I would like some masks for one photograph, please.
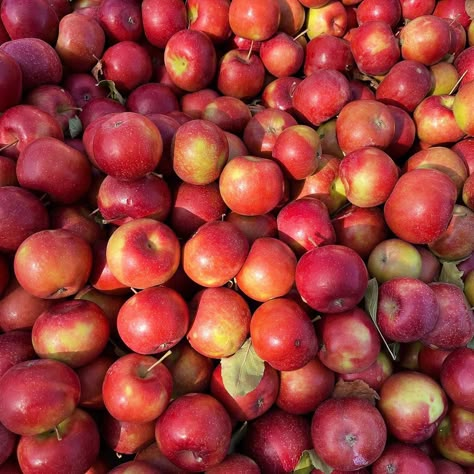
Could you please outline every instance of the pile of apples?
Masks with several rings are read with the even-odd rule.
[[[474,26],[474,1],[470,0],[5,0],[0,5],[0,474],[205,473],[362,473],[473,474],[474,470]]]

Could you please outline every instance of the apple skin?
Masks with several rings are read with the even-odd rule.
[[[1,49],[0,52],[0,63],[1,67],[0,82],[0,90],[2,94],[0,102],[0,112],[5,112],[7,109],[20,103],[23,87],[22,88],[23,81],[21,68],[14,58]]]
[[[400,1],[392,0],[385,2],[378,0],[363,0],[358,6],[356,12],[358,25],[371,21],[382,21],[388,24],[394,31],[400,20],[402,15],[402,11]]]
[[[150,82],[137,87],[128,95],[126,102],[126,106],[129,111],[140,113],[144,115],[148,115],[156,113],[161,114],[165,114],[174,111],[179,110],[179,104],[177,96],[169,86],[159,83]]]
[[[290,247],[284,241],[271,237],[262,237],[255,240],[251,246],[245,261],[238,272],[235,276],[235,280],[239,290],[249,297],[256,301],[262,302],[267,301],[273,298],[284,296],[288,293],[294,284],[294,278],[297,259]]]
[[[155,435],[158,446],[165,456],[174,464],[181,468],[194,472],[200,472],[220,463],[225,457],[230,444],[232,427],[230,418],[222,404],[209,394],[191,393],[182,396],[174,400],[156,422]]]
[[[201,31],[207,34],[214,44],[220,44],[229,39],[231,32],[229,21],[229,10],[230,4],[229,0],[191,0],[186,4],[189,23],[189,28]]]
[[[343,374],[363,371],[375,362],[381,349],[381,341],[376,329],[367,313],[358,306],[350,310],[336,314],[324,314],[318,323],[317,328],[320,344],[319,358],[324,365],[335,372]]]
[[[254,460],[249,457],[239,453],[233,453],[226,456],[226,457],[222,462],[217,465],[206,470],[206,474],[226,474],[230,472],[237,474],[260,474],[261,470],[260,469]]]
[[[390,340],[404,343],[419,340],[431,331],[435,326],[439,317],[440,308],[434,292],[429,285],[415,278],[405,278],[401,277],[385,281],[379,288],[379,292],[377,312],[377,323],[383,335]]]
[[[230,210],[242,215],[251,216],[265,214],[273,210],[283,200],[285,183],[283,172],[277,163],[270,159],[247,155],[245,156],[238,156],[229,161],[224,167],[219,178],[219,187],[222,198]]]
[[[245,395],[239,396],[232,396],[226,389],[222,377],[222,368],[221,364],[217,365],[212,374],[210,386],[210,393],[225,407],[231,418],[240,421],[247,421],[255,419],[259,417],[269,410],[273,405],[277,397],[279,386],[279,379],[278,372],[266,363],[263,375],[256,388]]]
[[[187,336],[188,341],[195,350],[204,356],[217,359],[230,356],[242,346],[249,334],[251,314],[249,306],[240,294],[230,288],[219,287],[217,288],[206,288],[196,293],[189,303],[191,323]]]
[[[277,224],[276,217],[271,213],[264,214],[253,216],[246,216],[233,212],[229,212],[226,216],[225,220],[229,221],[241,230],[246,236],[251,246],[257,238],[264,237],[277,237]]]
[[[266,85],[261,93],[262,105],[268,108],[273,108],[286,111],[293,114],[293,107],[292,98],[295,87],[303,80],[301,78],[293,77],[283,77],[281,78],[277,78]]]
[[[294,40],[291,36],[286,33],[280,31],[270,38],[262,42],[259,54],[265,67],[269,73],[276,77],[287,77],[297,74],[303,65],[305,53],[304,47],[299,42]]]
[[[16,364],[20,362],[36,358],[36,355],[31,342],[31,332],[27,330],[12,330],[6,333],[0,334],[0,378],[5,372]]]
[[[249,108],[247,104],[238,98],[229,96],[218,96],[209,101],[202,110],[201,117],[202,119],[211,121],[217,125],[223,130],[234,134],[241,135],[246,125],[252,116]]]
[[[320,4],[316,7],[311,7],[307,10],[306,21],[306,25],[308,29],[307,35],[310,40],[322,34],[330,34],[337,37],[342,37],[346,33],[348,25],[348,14],[343,3],[337,0],[329,0],[331,1],[317,2]]]
[[[119,358],[110,366],[105,375],[102,388],[103,402],[108,412],[117,420],[138,423],[145,423],[154,420],[162,414],[170,401],[173,381],[168,369],[161,363],[148,370],[158,361],[155,357],[133,353],[129,353]]]
[[[298,115],[311,124],[317,126],[336,116],[350,99],[351,93],[348,79],[340,72],[334,69],[325,70],[321,69],[314,72],[301,81],[295,88],[293,96],[293,106]]]
[[[471,103],[472,97],[474,94],[474,82],[471,81],[461,86],[454,98],[453,107],[453,112],[455,120],[460,129],[467,135],[473,135],[474,131],[474,115],[470,109],[468,104]]]
[[[97,14],[97,19],[104,30],[108,39],[112,42],[127,41],[138,41],[142,38],[143,32],[143,24],[141,14],[141,4],[138,2],[131,2],[120,0],[108,0],[100,3]]]
[[[52,429],[74,412],[78,404],[80,396],[80,381],[73,369],[61,362],[49,359],[38,359],[19,362],[4,373],[0,381],[0,386],[2,391],[0,421],[7,429],[22,436],[35,435]]]
[[[169,280],[175,273],[179,265],[181,248],[178,240],[172,229],[165,224],[148,218],[142,218],[133,220],[119,227],[109,238],[106,249],[106,260],[112,274],[119,282],[127,286],[142,289],[162,284]],[[149,271],[144,271],[145,267]]]
[[[2,447],[2,452],[0,455],[0,471],[1,473],[2,467],[7,460],[11,457],[13,458],[12,454],[15,452],[17,445],[18,440],[18,436],[7,429],[0,423],[0,444]]]
[[[469,209],[474,210],[474,174],[471,174],[465,181],[463,185],[462,194],[462,199],[464,203]]]
[[[253,346],[257,355],[277,370],[295,370],[302,367],[315,357],[318,351],[318,339],[310,318],[306,312],[294,301],[288,298],[275,298],[260,305],[253,313],[250,325],[250,334]]]
[[[432,242],[444,232],[448,225],[457,197],[457,190],[455,185],[447,175],[435,169],[414,169],[402,175],[397,182],[384,207],[384,214],[387,225],[397,237],[411,243],[418,244],[424,244]]]
[[[296,286],[304,301],[313,309],[326,313],[336,313],[346,311],[357,305],[363,299],[368,282],[368,273],[364,261],[353,249],[335,244],[315,248],[306,252],[299,260],[296,267],[295,280]]]
[[[33,436],[22,436],[18,444],[17,453],[19,465],[24,473],[49,472],[57,469],[63,472],[78,474],[85,472],[97,459],[100,448],[100,438],[97,424],[90,414],[83,410],[78,408],[67,418],[58,423],[57,428],[58,432],[53,430]]]
[[[420,443],[430,438],[435,432],[441,420],[447,412],[448,404],[446,395],[440,385],[427,375],[414,371],[403,371],[392,374],[384,383],[379,393],[380,397],[378,407],[384,418],[390,433],[400,441],[408,443]]]
[[[474,335],[474,315],[473,310],[469,307],[465,296],[463,292],[460,288],[453,284],[441,282],[435,282],[429,284],[434,292],[440,308],[439,317],[434,328],[421,339],[422,343],[434,347],[446,350],[452,350],[467,345]]]
[[[172,150],[173,169],[177,176],[187,183],[197,185],[206,185],[218,179],[228,159],[229,147],[228,142],[223,130],[211,121],[200,119],[195,119],[181,125],[176,132],[173,139]]]
[[[392,470],[395,472],[407,472],[413,469],[420,474],[437,474],[437,470],[433,462],[427,454],[426,454],[418,447],[396,442],[391,442],[384,450],[379,458],[373,463],[371,472],[374,474],[384,474]]]
[[[82,238],[70,231],[63,229],[42,230],[25,239],[16,251],[14,259],[14,270],[17,280],[24,289],[32,295],[41,298],[64,298],[77,293],[86,283],[90,274],[92,265],[92,253],[90,245]],[[43,251],[48,248],[48,252]]]
[[[467,347],[461,347],[452,351],[445,359],[441,367],[440,376],[441,384],[449,397],[456,405],[466,410],[474,411],[474,384],[471,377],[467,374],[471,374],[474,366],[474,350]]]
[[[241,452],[250,457],[257,463],[262,473],[281,473],[294,471],[303,451],[312,448],[309,420],[302,416],[288,413],[275,407],[269,411],[248,424],[248,428],[241,445]]]
[[[110,324],[108,318],[100,307],[91,301],[82,300],[60,301],[41,314],[36,320],[32,329],[32,341],[35,351],[39,357],[55,359],[65,363],[71,367],[76,368],[91,362],[103,352],[110,336]]]
[[[249,244],[245,234],[234,225],[226,221],[212,221],[202,225],[197,231],[183,246],[182,261],[185,273],[195,282],[202,286],[209,287],[219,287],[225,284],[237,274],[246,259],[249,249]]]

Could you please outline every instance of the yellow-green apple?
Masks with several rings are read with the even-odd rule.
[[[92,265],[92,253],[90,245],[81,237],[66,229],[54,229],[36,232],[22,242],[15,253],[14,262],[15,276],[22,287],[31,294],[40,298],[64,298],[78,292],[86,283],[90,274]]]
[[[431,458],[423,450],[416,446],[406,444],[392,441],[385,448],[379,458],[375,461],[371,467],[372,474],[383,474],[391,471],[396,472],[402,472],[414,469],[419,473],[428,474],[435,474],[438,472]]]
[[[391,238],[382,241],[375,246],[369,255],[367,262],[367,267],[370,275],[376,278],[379,284],[394,278],[406,277],[418,279],[421,274],[422,266],[422,259],[420,254],[415,246],[403,240],[395,238]]]
[[[229,23],[233,33],[244,38],[255,41],[263,41],[271,37],[277,32],[281,14],[278,0],[260,0],[256,1],[242,0],[236,0],[231,2],[229,10]]]
[[[373,76],[386,74],[396,63],[400,57],[400,49],[398,41],[393,32],[391,25],[384,21],[378,20],[372,20],[358,24],[360,25],[351,31],[350,48],[355,62],[359,71],[365,74]]]
[[[296,267],[295,280],[296,286],[302,298],[312,309],[327,313],[334,313],[343,312],[355,307],[363,299],[368,283],[368,273],[364,261],[353,249],[340,245],[330,244],[307,251],[299,260]]]
[[[205,472],[208,474],[226,474],[230,472],[244,472],[247,474],[260,474],[261,471],[257,464],[254,460],[249,457],[239,453],[235,452],[233,454],[228,454],[222,462],[210,468]]]
[[[225,165],[219,178],[219,187],[222,198],[231,211],[244,215],[251,216],[265,214],[275,209],[284,198],[285,186],[284,176],[280,167],[274,160],[251,155],[236,156]]]
[[[346,154],[342,160],[339,169],[339,178],[342,182],[345,194],[349,202],[359,207],[374,207],[383,204],[388,198],[399,177],[399,170],[396,164],[388,154],[378,148],[371,146],[367,146],[353,150]]]
[[[401,54],[403,59],[415,60],[420,62],[425,65],[429,66],[442,60],[449,51],[451,44],[451,32],[449,24],[444,19],[431,15],[424,15],[414,19],[402,27],[400,32]]]
[[[246,259],[249,249],[249,243],[244,233],[231,223],[226,221],[211,221],[202,225],[190,239],[183,246],[182,258],[183,268],[189,278],[200,285],[207,287],[217,287],[222,286],[235,277]]]
[[[275,407],[269,411],[248,424],[248,428],[241,445],[241,452],[255,460],[262,472],[290,472],[294,470],[304,450],[312,449],[312,445],[309,420],[303,416],[291,414]]]
[[[35,351],[39,357],[59,360],[74,368],[82,366],[91,362],[102,353],[109,339],[110,331],[110,324],[108,318],[100,307],[91,301],[81,300],[69,300],[59,302],[46,310],[36,319],[32,329],[32,341]]]
[[[377,88],[375,93],[376,99],[386,104],[395,105],[403,109],[408,112],[413,112],[416,107],[428,94],[432,87],[432,78],[429,68],[417,60],[401,60],[396,63],[384,77]]]
[[[315,71],[300,82],[296,87],[293,94],[293,107],[298,115],[305,121],[313,125],[318,126],[339,114],[344,105],[349,102],[351,96],[351,92],[348,80],[344,74],[334,69],[320,69]]]
[[[440,376],[441,384],[449,397],[456,405],[467,410],[474,411],[474,383],[470,375],[474,369],[474,350],[468,347],[461,347],[452,351],[445,359],[441,367]]]
[[[214,45],[208,35],[202,31],[191,29],[184,29],[175,33],[167,42],[164,52],[164,62],[166,70],[169,75],[172,82],[181,89],[190,92],[196,91],[204,88],[208,86],[214,78],[217,66],[216,51]]]
[[[265,86],[261,94],[262,105],[268,108],[273,108],[283,110],[292,113],[293,111],[293,105],[292,98],[295,87],[303,80],[301,78],[293,77],[288,77],[276,78]]]
[[[298,257],[304,254],[307,250],[324,245],[336,243],[336,234],[326,206],[321,200],[308,196],[291,201],[281,208],[277,216],[277,226],[279,239],[287,244],[295,253]]]
[[[432,89],[430,91],[430,95],[444,95],[449,94],[455,87],[460,77],[460,75],[457,70],[453,64],[447,61],[442,61],[433,65],[429,68],[431,72],[433,84],[432,85]]]
[[[414,110],[413,115],[417,130],[417,135],[418,139],[428,146],[453,143],[457,142],[464,137],[464,131],[460,128],[455,119],[453,111],[453,107],[455,96],[449,95],[431,95],[422,100]]]
[[[332,398],[321,403],[313,414],[311,424],[311,438],[317,455],[327,464],[333,468],[345,471],[358,470],[374,463],[380,456],[384,450],[387,439],[387,428],[380,412],[367,400],[351,397],[346,398]]]
[[[242,293],[255,301],[263,302],[275,298],[284,296],[290,291],[294,284],[297,259],[292,249],[283,240],[272,237],[262,237],[255,240],[250,247],[248,254],[244,262],[235,277],[235,281],[237,286]]]
[[[203,108],[201,118],[212,122],[219,126],[222,130],[236,134],[240,136],[252,116],[249,108],[247,104],[238,98],[229,96],[219,96],[212,100]]]
[[[29,436],[38,434],[51,430],[74,412],[78,404],[80,396],[80,381],[73,369],[61,362],[49,359],[37,359],[19,362],[6,371],[0,379],[0,385],[2,396],[0,403],[0,422],[9,430],[22,436]]]
[[[141,178],[156,168],[161,158],[163,146],[161,135],[158,129],[150,119],[143,115],[133,112],[124,112],[109,115],[98,125],[93,138],[93,156],[98,168],[107,174],[119,179],[130,180]],[[131,141],[129,137],[135,137]]]
[[[260,157],[271,158],[273,149],[277,139],[282,132],[289,127],[296,126],[297,122],[291,114],[285,111],[276,109],[263,109],[255,114],[247,123],[243,132],[243,140],[251,155]]]
[[[272,158],[279,163],[285,173],[290,179],[301,180],[311,175],[318,169],[321,150],[320,136],[314,129],[308,126],[299,124],[290,126],[282,131],[277,137],[272,150]]]
[[[287,77],[297,74],[303,65],[305,55],[305,51],[301,43],[295,40],[288,34],[280,31],[270,38],[262,42],[259,54],[265,67],[269,73],[276,77]]]
[[[172,148],[173,171],[186,183],[198,185],[206,185],[218,179],[220,174],[228,159],[229,148],[227,139],[222,129],[211,121],[200,119],[195,119],[181,125],[174,136]]]
[[[467,345],[474,335],[474,315],[473,310],[469,307],[462,289],[452,283],[434,282],[429,284],[435,293],[440,309],[439,317],[434,328],[421,339],[421,343],[446,350],[450,350]]]
[[[460,128],[466,135],[474,135],[474,114],[470,105],[472,102],[472,97],[474,94],[474,81],[471,81],[462,86],[456,94],[454,98],[453,107],[453,111],[456,122]]]
[[[325,366],[337,373],[351,373],[363,371],[372,365],[376,360],[380,352],[381,344],[380,336],[367,313],[360,308],[356,307],[337,314],[323,314],[317,326],[321,346],[318,357]]]
[[[338,374],[338,379],[343,380],[348,382],[353,381],[360,380],[366,383],[370,387],[378,392],[385,381],[394,371],[394,365],[392,359],[382,350],[378,355],[374,363],[367,368],[359,372]]]
[[[130,353],[119,358],[109,367],[104,378],[102,392],[104,405],[109,413],[118,420],[139,423],[144,423],[154,420],[164,412],[171,398],[173,380],[167,368],[153,356]]]
[[[245,421],[252,420],[262,415],[270,409],[274,404],[278,394],[279,386],[279,379],[278,372],[267,363],[265,363],[265,368],[261,379],[256,387],[251,391],[243,395],[233,395],[227,391],[222,378],[222,365],[218,364],[213,372],[210,385],[210,393],[225,407],[231,418],[240,421]]]
[[[198,30],[207,34],[214,44],[220,44],[227,40],[231,35],[231,31],[229,21],[229,14],[230,0],[190,0],[186,5],[187,11],[187,15],[190,29]]]
[[[352,205],[343,208],[334,215],[331,220],[335,233],[337,243],[353,249],[366,261],[375,246],[388,238],[388,230],[383,217],[383,211],[378,207],[374,207],[364,208]]]
[[[126,100],[126,106],[129,111],[144,114],[142,115],[159,114],[165,114],[170,112],[179,110],[180,108],[177,96],[171,88],[167,84],[150,82],[136,87],[128,96]]]
[[[73,12],[64,16],[59,23],[59,29],[55,45],[55,49],[63,65],[68,68],[71,72],[82,73],[90,72],[93,67],[97,62],[97,58],[102,57],[105,45],[106,37],[104,30],[96,19],[83,15],[78,12]]]
[[[425,244],[433,241],[445,231],[451,218],[458,193],[455,184],[449,176],[439,170],[419,168],[409,171],[402,175],[397,182],[384,206],[384,216],[387,224],[392,232],[399,238],[414,244]]]
[[[189,313],[187,304],[183,297],[175,290],[164,286],[153,286],[145,289],[131,296],[120,308],[117,318],[117,330],[120,337],[127,347],[137,354],[154,354],[164,352],[173,347],[184,337],[187,332],[189,324]]]
[[[408,370],[392,374],[385,382],[380,390],[380,399],[378,403],[378,407],[384,418],[390,433],[398,440],[407,443],[420,443],[430,438],[435,432],[439,424],[447,411],[448,403],[446,395],[440,385],[430,377],[419,372]]]
[[[189,343],[185,337],[183,340],[173,348],[172,354],[163,361],[165,365],[169,370],[173,379],[173,398],[176,398],[186,393],[199,392],[204,392],[208,391],[214,365],[213,361],[209,358],[204,356],[195,350]]]
[[[301,368],[289,371],[280,371],[280,377],[278,395],[275,404],[281,409],[288,413],[299,415],[309,414],[313,412],[321,402],[330,397],[335,384],[335,373],[320,362],[319,357],[315,357]]]
[[[470,468],[474,465],[474,413],[464,409],[456,405],[452,405],[448,413],[441,422],[433,438],[435,446],[442,456],[462,466]]]
[[[224,53],[219,62],[217,69],[217,89],[223,95],[231,96],[242,99],[247,99],[255,96],[263,89],[265,78],[265,68],[259,56],[248,51],[237,49],[231,49]]]
[[[376,318],[378,326],[383,335],[389,340],[406,343],[419,340],[432,330],[435,326],[439,317],[440,309],[435,293],[429,285],[416,278],[404,277],[397,277],[384,282],[379,288]]]
[[[168,41],[173,34],[187,27],[187,15],[186,6],[179,0],[144,0],[141,6],[144,34],[149,43],[156,47],[164,49]]]
[[[358,6],[356,12],[358,25],[371,21],[382,21],[388,24],[391,28],[395,30],[401,18],[402,13],[400,1],[394,0],[385,1],[381,0],[363,0]]]
[[[207,222],[220,219],[226,214],[227,208],[220,194],[217,181],[204,185],[191,184],[183,181],[177,184],[173,191],[173,198],[169,221],[172,228],[179,237],[187,239],[193,235],[201,225]]]
[[[318,339],[313,325],[309,316],[298,303],[288,298],[275,298],[260,305],[253,313],[250,326],[250,334],[256,354],[277,370],[295,370],[302,367],[315,357],[318,351]]]
[[[0,65],[1,63],[0,89],[2,92],[2,97],[0,103],[0,111],[4,112],[9,108],[14,106],[20,103],[23,88],[22,87],[22,72],[20,67],[13,57],[2,50],[0,50]]]
[[[336,131],[338,144],[345,155],[360,148],[369,146],[384,149],[390,145],[393,139],[395,132],[395,120],[388,106],[377,100],[372,100],[361,99],[351,101],[344,106],[340,112],[336,120]]]
[[[474,174],[472,174],[468,176],[463,185],[462,194],[462,199],[464,203],[469,209],[474,210]]]
[[[31,341],[31,331],[27,330],[12,330],[5,333],[0,334],[0,377],[10,368],[20,362],[37,358]]]
[[[461,260],[471,255],[474,250],[474,243],[471,238],[474,231],[474,212],[465,206],[456,204],[454,208],[452,217],[445,231],[441,234],[439,238],[429,244],[429,249],[438,257],[446,261],[450,261]]]
[[[246,216],[233,212],[231,212],[226,215],[225,219],[233,224],[241,230],[246,236],[251,246],[257,238],[264,237],[277,237],[277,224],[276,217],[271,213],[264,214],[253,216]],[[1,299],[0,304],[1,306]]]
[[[97,459],[100,448],[100,437],[97,424],[93,417],[85,411],[78,408],[68,417],[60,421],[55,428],[42,433],[30,436],[22,436],[19,441],[17,449],[17,457],[22,472],[34,472],[39,466],[46,471],[52,472],[56,469],[62,472],[78,473],[87,471]]]
[[[49,215],[44,205],[38,197],[32,192],[18,186],[5,186],[0,188],[0,213],[1,217],[0,226],[0,250],[4,253],[8,254],[16,251],[22,242],[31,235],[39,231],[49,228]]]
[[[182,395],[173,401],[157,421],[155,431],[155,437],[159,448],[170,461],[181,469],[195,471],[204,471],[213,466],[218,464],[225,458],[230,444],[232,427],[230,417],[222,404],[209,394],[194,393]]]
[[[141,218],[127,222],[115,230],[108,240],[106,248],[106,261],[113,276],[121,283],[130,287],[142,289],[162,284],[169,280],[177,270],[180,260],[180,244],[176,235],[170,227],[163,223],[149,218]]]
[[[347,30],[348,16],[346,9],[340,0],[329,0],[316,7],[311,7],[307,10],[306,19],[307,35],[310,40],[323,34],[329,34],[338,37],[343,37]]]
[[[221,358],[233,355],[242,345],[248,337],[250,326],[251,312],[248,304],[242,296],[232,289],[224,287],[206,288],[196,293],[189,303],[191,324],[187,333],[187,338],[191,346],[202,355],[211,358]]]

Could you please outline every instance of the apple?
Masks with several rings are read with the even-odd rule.
[[[293,77],[288,77],[276,78],[265,86],[261,94],[262,105],[268,108],[273,108],[286,111],[293,114],[293,103],[292,99],[293,93],[296,87],[302,80],[301,78]]]
[[[22,287],[33,296],[52,299],[63,298],[76,294],[86,283],[90,274],[92,265],[92,253],[90,245],[81,237],[66,229],[53,229],[36,232],[23,241],[16,251],[14,259],[14,270],[16,278]]]
[[[418,355],[418,367],[419,371],[428,375],[439,382],[440,376],[441,367],[446,357],[453,351],[449,350],[444,350],[428,346],[422,345]]]
[[[8,332],[0,334],[0,377],[9,369],[20,362],[36,358],[36,354],[33,348],[31,340],[31,332],[28,330],[12,330]]]
[[[454,65],[446,61],[442,61],[429,67],[432,75],[433,81],[433,85],[429,95],[443,95],[450,94],[451,91],[454,90],[460,77],[458,72]]]
[[[288,413],[274,406],[271,410],[249,423],[248,428],[241,445],[241,452],[250,457],[257,463],[262,472],[292,472],[297,465],[303,451],[312,449],[310,426],[309,420],[302,416]]]
[[[232,212],[231,212],[226,215],[225,220],[230,222],[240,229],[246,236],[251,246],[259,237],[277,237],[277,221],[275,216],[270,213],[253,216],[246,216]]]
[[[141,474],[156,474],[157,470],[151,463],[145,461],[137,460],[131,460],[119,464],[112,469],[107,471],[107,473],[112,474],[128,474],[138,472]]]
[[[437,257],[428,249],[421,245],[417,245],[416,247],[422,258],[422,267],[420,276],[418,278],[422,281],[426,283],[430,283],[437,280],[439,276],[441,268],[441,263]]]
[[[397,442],[392,442],[387,445],[382,453],[372,466],[372,474],[383,474],[392,471],[397,472],[402,472],[406,470],[416,469],[416,472],[423,474],[435,474],[438,472],[432,460],[429,456],[422,451],[419,447]]]
[[[359,25],[372,21],[381,21],[386,23],[393,29],[395,30],[402,16],[402,8],[399,0],[390,0],[387,2],[379,0],[362,0],[358,6],[356,12],[357,21]]]
[[[368,273],[364,261],[353,249],[340,245],[333,244],[315,248],[306,252],[299,260],[296,267],[295,279],[296,287],[304,301],[312,308],[318,311],[326,313],[336,313],[343,312],[355,307],[363,299],[368,283]]]
[[[173,401],[156,422],[155,435],[158,447],[171,462],[182,469],[194,471],[204,471],[211,467],[220,463],[226,456],[231,441],[231,420],[223,405],[210,395],[198,393],[184,394]]]
[[[13,159],[6,156],[0,155],[0,187],[11,186],[17,186],[18,182],[16,174],[16,163]]]
[[[4,51],[0,49],[0,63],[1,67],[0,82],[0,89],[2,92],[2,97],[0,103],[0,111],[4,113],[7,109],[20,103],[23,88],[22,87],[22,70],[16,60]]]
[[[119,227],[109,238],[106,249],[106,261],[112,275],[122,284],[130,287],[143,289],[162,284],[169,280],[176,271],[180,262],[180,245],[176,235],[168,225],[150,218],[132,219]]]
[[[126,106],[129,111],[139,113],[144,115],[157,114],[165,114],[174,111],[179,110],[179,104],[177,96],[170,87],[164,84],[150,82],[134,88],[128,96],[126,102]]]
[[[235,277],[236,284],[240,291],[253,300],[261,302],[267,301],[273,298],[285,296],[290,290],[294,284],[294,278],[297,259],[291,248],[283,241],[273,237],[259,237],[252,244],[244,262]]]
[[[468,82],[459,89],[454,98],[453,107],[453,112],[456,123],[463,132],[468,135],[472,135],[474,131],[474,116],[468,105],[474,92],[474,82]]]
[[[253,313],[250,325],[250,334],[253,346],[257,355],[277,370],[295,370],[302,367],[315,357],[318,351],[318,338],[308,314],[294,300],[287,298],[277,298],[267,301],[260,305]]]
[[[240,136],[252,115],[247,104],[238,98],[229,96],[218,96],[209,101],[202,110],[201,118],[213,122],[223,130]]]
[[[470,23],[470,18],[467,13],[467,9],[465,3],[461,0],[439,0],[434,9],[433,14],[442,18],[454,19],[461,23],[464,28],[468,27]]]
[[[0,423],[0,441],[2,448],[2,452],[0,456],[0,470],[4,464],[11,456],[13,460],[15,451],[17,445],[18,437],[17,435],[8,430]]]
[[[220,44],[227,40],[231,35],[231,31],[229,21],[229,12],[230,2],[227,0],[190,0],[186,6],[190,29],[198,30],[207,34],[214,44]]]
[[[473,45],[468,46],[456,56],[453,64],[460,76],[463,76],[460,81],[460,86],[462,86],[469,82],[473,79],[473,69],[474,49]]]
[[[466,471],[458,464],[445,458],[439,457],[432,459],[434,465],[438,472],[442,472],[448,474],[464,474]]]
[[[430,377],[419,372],[408,370],[392,374],[384,383],[379,393],[380,397],[378,407],[384,418],[390,433],[398,440],[407,443],[420,443],[430,438],[436,431],[439,424],[446,413],[448,407],[446,395],[441,386]]]
[[[124,41],[138,41],[142,38],[143,32],[143,27],[141,7],[140,2],[130,2],[126,0],[105,0],[100,3],[97,14],[97,19],[104,31],[109,41],[117,42]]]
[[[292,36],[297,34],[302,28],[304,24],[306,11],[302,3],[298,0],[278,0],[280,11],[280,20],[278,30],[286,33]]]
[[[226,474],[230,472],[236,473],[240,472],[248,474],[258,474],[261,472],[260,469],[254,460],[249,457],[239,453],[233,453],[226,456],[222,462],[206,470],[206,474]]]
[[[73,414],[78,404],[80,395],[80,383],[77,375],[72,368],[61,362],[50,359],[38,359],[19,362],[4,373],[0,380],[2,395],[0,402],[0,422],[11,431],[22,436],[32,436],[52,429],[68,417]]]
[[[474,174],[471,174],[465,181],[463,185],[462,192],[462,198],[463,202],[469,209],[474,210]]]
[[[222,129],[212,122],[207,120],[199,119],[195,119],[181,125],[174,136],[172,148],[172,152],[173,168],[178,177],[187,183],[197,185],[206,185],[218,179],[228,159],[229,148],[227,139]]]
[[[323,34],[329,34],[338,37],[343,37],[347,30],[348,20],[348,14],[343,4],[338,0],[329,0],[322,3],[319,1],[319,5],[311,7],[307,10],[306,21],[306,25],[308,30],[306,34],[310,40]]]
[[[433,241],[445,231],[451,218],[457,194],[456,186],[450,178],[442,172],[434,169],[414,169],[402,175],[397,182],[384,207],[384,215],[388,226],[397,237],[411,243],[418,244],[425,244]]]

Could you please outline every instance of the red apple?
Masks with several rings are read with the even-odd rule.
[[[5,112],[8,108],[16,105],[20,102],[22,93],[22,84],[23,80],[22,75],[22,70],[16,60],[4,51],[0,49],[0,66],[1,64],[0,85],[1,96],[0,105],[0,111]]]
[[[232,212],[231,212],[226,215],[226,220],[232,223],[240,229],[246,236],[251,246],[257,238],[264,237],[277,237],[277,224],[275,216],[270,213],[253,216],[246,216]]]
[[[309,8],[306,18],[306,22],[308,30],[307,35],[310,40],[323,34],[328,34],[341,37],[346,33],[348,24],[348,14],[342,2],[338,0],[331,0],[322,2],[321,0],[316,0],[318,4],[317,6]],[[314,1],[309,0],[314,5]],[[307,3],[308,0],[303,0]]]
[[[416,126],[414,121],[410,114],[400,107],[393,105],[388,105],[389,108],[393,116],[395,123],[395,133],[390,144],[385,148],[385,152],[397,162],[403,158],[411,148],[415,142],[416,134]]]
[[[226,474],[230,472],[237,474],[258,474],[261,472],[260,469],[254,460],[249,457],[239,453],[235,452],[234,453],[227,455],[222,462],[206,470],[206,474]]]
[[[179,103],[176,95],[170,87],[164,84],[150,82],[137,87],[127,96],[126,106],[128,110],[145,115],[156,114],[166,114],[170,112],[179,110]]]
[[[143,33],[143,27],[140,2],[124,0],[105,0],[100,3],[97,14],[97,19],[109,39],[114,42],[125,41],[139,41]]]
[[[472,135],[474,130],[474,116],[468,105],[471,101],[474,93],[474,81],[471,81],[462,86],[456,94],[453,103],[453,113],[457,124],[462,131],[468,135]]]
[[[362,24],[371,21],[382,21],[389,25],[392,29],[396,28],[402,16],[402,8],[399,0],[390,0],[386,2],[383,0],[362,0],[358,6],[356,12],[358,24]]]
[[[0,334],[0,377],[9,369],[18,363],[36,358],[36,355],[31,342],[31,332],[28,330],[12,330],[8,332]]]
[[[180,98],[180,103],[181,111],[185,113],[194,119],[198,119],[203,118],[202,114],[207,105],[213,101],[220,96],[219,92],[212,88],[206,88],[193,92],[188,92],[183,94]]]
[[[305,55],[305,51],[302,45],[285,32],[279,32],[262,43],[260,50],[260,56],[265,67],[269,73],[276,77],[285,77],[294,75],[300,70],[303,64]]]
[[[230,2],[227,0],[189,0],[186,5],[190,29],[194,29],[206,33],[215,44],[219,44],[224,42],[230,37],[231,33],[229,22],[229,12]]]
[[[262,104],[268,108],[273,108],[286,111],[293,114],[293,105],[292,98],[295,88],[303,80],[295,77],[282,77],[274,80],[265,86],[261,94]]]
[[[245,127],[252,116],[249,108],[247,104],[238,98],[229,96],[218,96],[208,102],[204,108],[203,108],[201,117],[214,123],[220,127],[223,130],[234,134],[241,135]]]

